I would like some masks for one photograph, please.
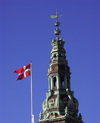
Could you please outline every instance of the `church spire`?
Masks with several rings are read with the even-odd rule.
[[[56,25],[55,34],[56,35],[57,35],[56,39],[53,39],[51,43],[52,44],[52,48],[50,62],[48,70],[48,82],[49,88],[47,93],[46,94],[46,98],[43,103],[42,105],[43,107],[43,113],[40,113],[40,119],[39,123],[56,123],[54,122],[61,123],[83,123],[81,118],[81,114],[79,117],[78,114],[78,100],[74,97],[74,93],[71,89],[70,84],[70,74],[71,76],[70,68],[68,64],[68,60],[66,58],[66,51],[64,47],[65,42],[63,39],[59,38],[59,36],[61,33],[60,29],[59,28],[60,23],[58,20],[59,16],[60,17],[62,16],[58,14],[57,9],[56,11],[56,15],[52,15],[51,18],[56,18],[55,27]]]

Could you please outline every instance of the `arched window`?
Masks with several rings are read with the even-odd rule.
[[[56,58],[56,54],[54,54],[54,58]]]
[[[56,77],[53,78],[54,87],[57,87],[56,82]]]
[[[55,113],[55,117],[59,116],[57,115],[59,114]]]
[[[51,116],[53,116],[53,113],[51,113]]]

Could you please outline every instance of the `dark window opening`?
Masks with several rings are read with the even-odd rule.
[[[51,113],[51,116],[53,116],[53,113]]]
[[[55,88],[56,86],[56,77],[53,78],[54,86]]]
[[[56,54],[54,54],[54,58],[56,58]]]
[[[55,117],[59,116],[57,115],[59,114],[55,113]]]

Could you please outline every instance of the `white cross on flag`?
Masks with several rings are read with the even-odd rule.
[[[25,78],[31,74],[31,70],[30,67],[31,69],[31,64],[29,64],[27,65],[22,67],[17,70],[14,71],[14,73],[18,73],[19,74],[17,80],[20,80]]]

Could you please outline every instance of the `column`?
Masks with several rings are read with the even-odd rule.
[[[51,77],[51,91],[53,88],[53,83],[54,85],[53,81],[53,77]]]
[[[60,87],[60,78],[59,73],[57,77],[56,76],[57,80],[57,89],[61,88]]]
[[[49,92],[51,89],[51,79],[52,78],[48,77],[49,85],[48,83],[49,88]]]

